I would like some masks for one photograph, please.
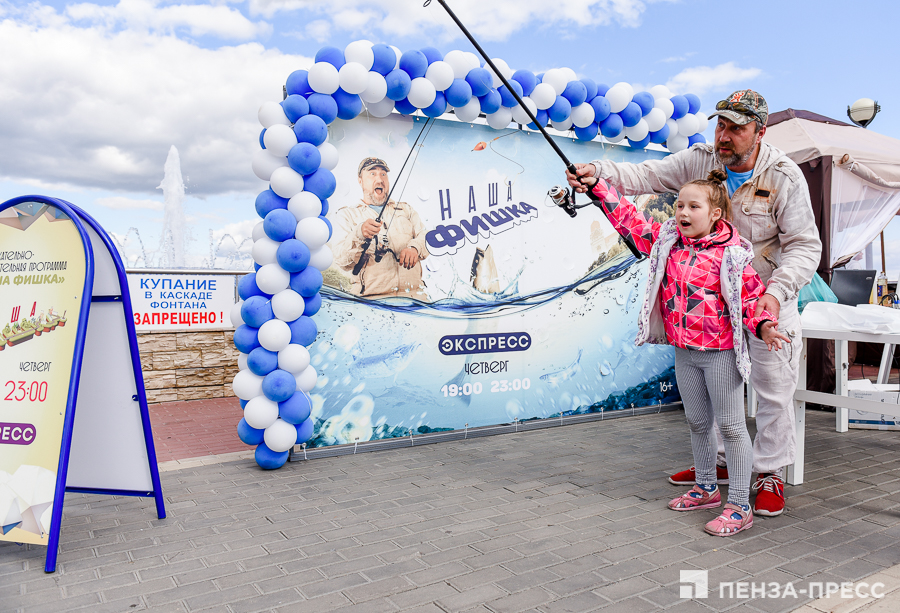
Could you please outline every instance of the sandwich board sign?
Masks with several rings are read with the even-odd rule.
[[[114,244],[96,221],[79,208],[63,200],[42,196],[22,196],[0,204],[0,541],[47,545],[45,572],[55,571],[65,491],[73,492],[154,497],[159,518],[165,518],[164,507],[125,269]]]

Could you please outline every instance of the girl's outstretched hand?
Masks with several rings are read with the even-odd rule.
[[[770,352],[773,348],[777,351],[782,348],[782,341],[789,343],[791,342],[790,338],[781,333],[777,329],[777,323],[770,321],[765,321],[761,327],[761,338],[767,345]]]

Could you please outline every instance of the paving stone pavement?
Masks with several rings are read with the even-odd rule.
[[[664,476],[691,463],[688,430],[681,412],[621,419],[417,447],[290,463],[278,471],[261,471],[251,459],[165,471],[161,476],[169,517],[158,521],[151,499],[69,494],[66,499],[58,572],[43,573],[45,549],[0,542],[0,610],[33,613],[45,611],[210,611],[231,613],[312,611],[442,613],[623,611],[790,611],[811,599],[719,598],[718,583],[730,581],[809,583],[855,581],[900,564],[900,432],[858,431],[834,433],[834,414],[807,411],[807,483],[788,489],[788,511],[778,518],[757,518],[753,529],[729,539],[707,536],[701,528],[716,512],[672,513],[664,504],[684,489],[668,484]],[[708,570],[710,598],[691,600],[680,598],[680,570]]]

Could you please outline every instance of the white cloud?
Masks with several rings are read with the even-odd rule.
[[[162,210],[164,207],[163,202],[151,200],[141,200],[122,197],[104,197],[95,199],[96,204],[107,208],[119,210],[135,210],[139,209],[156,210]]]
[[[708,91],[732,89],[736,86],[746,86],[747,82],[758,77],[764,73],[758,68],[740,68],[733,62],[727,62],[714,67],[700,66],[685,69],[670,79],[665,85],[674,92],[683,94],[688,93],[693,93],[701,96]]]

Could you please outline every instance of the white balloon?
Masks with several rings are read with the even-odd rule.
[[[248,370],[248,354],[240,352],[238,354],[238,366],[239,370]]]
[[[475,68],[481,67],[481,61],[479,57],[475,53],[469,52],[463,52],[468,68],[466,75],[471,70]]]
[[[298,221],[295,233],[295,238],[305,243],[311,252],[319,249],[328,241],[329,235],[329,230],[327,224],[317,216],[303,218]]]
[[[303,176],[298,173],[288,166],[284,166],[275,169],[271,174],[270,181],[272,190],[278,195],[284,198],[290,198],[303,190],[304,183]]]
[[[277,124],[267,128],[263,136],[263,140],[267,150],[271,155],[278,156],[287,156],[291,148],[298,143],[295,133],[292,128],[286,125],[281,124]]]
[[[368,102],[365,104],[367,112],[372,116],[378,118],[383,118],[389,116],[394,109],[394,101],[389,98],[385,97],[381,101],[373,103]]]
[[[570,130],[573,124],[573,120],[571,115],[562,122],[551,121],[551,124],[554,129],[564,132]]]
[[[395,69],[399,68],[399,64],[402,53],[399,48],[396,47],[390,44],[390,48],[395,52],[396,60],[394,68]]]
[[[633,91],[630,87],[626,88],[618,85],[609,89],[605,96],[610,105],[610,112],[617,113],[624,109],[632,99],[633,95]]]
[[[269,181],[274,171],[279,168],[284,167],[288,167],[288,162],[286,157],[276,157],[272,155],[266,150],[260,149],[253,153],[251,166],[254,173],[257,177],[264,181]]]
[[[500,106],[502,107],[496,112],[487,116],[487,121],[490,126],[495,129],[505,129],[512,121],[512,112],[510,108]]]
[[[698,122],[697,133],[703,133],[708,129],[709,119],[705,113],[698,111],[696,117]]]
[[[622,90],[628,96],[629,101],[633,98],[635,91],[632,85],[626,82],[619,82],[612,87]]]
[[[379,102],[385,98],[387,91],[387,86],[385,78],[380,74],[376,72],[369,72],[367,75],[367,84],[364,90],[360,95],[361,99],[365,102],[370,103],[374,103]]]
[[[330,95],[339,89],[340,79],[338,69],[328,62],[317,62],[308,70],[308,81],[309,85],[314,92]]]
[[[657,85],[652,87],[648,90],[651,95],[655,98],[661,98],[670,99],[672,95],[671,91],[664,85]]]
[[[262,266],[276,262],[276,254],[281,242],[274,241],[266,236],[262,236],[259,240],[255,241],[252,247],[251,252],[254,262]]]
[[[290,273],[286,271],[277,263],[270,263],[262,266],[256,273],[256,278],[257,286],[266,294],[273,295],[287,288],[290,282]]]
[[[248,401],[244,409],[243,417],[247,424],[254,428],[261,429],[265,429],[272,425],[278,418],[278,404],[262,395],[258,395]]]
[[[588,103],[586,102],[572,109],[570,118],[576,127],[583,128],[590,126],[594,122],[595,116],[595,109]]]
[[[443,61],[436,61],[428,66],[425,76],[425,78],[432,82],[436,90],[443,91],[450,87],[454,79],[455,72],[451,65]]]
[[[567,75],[560,69],[553,68],[545,72],[541,84],[549,85],[554,91],[555,95],[561,95],[567,84]]]
[[[480,113],[480,103],[477,97],[473,96],[471,100],[464,107],[455,107],[454,112],[459,120],[465,122],[470,122],[476,119]]]
[[[333,170],[337,165],[339,161],[339,155],[337,149],[330,143],[326,142],[318,146],[321,157],[320,167],[329,170]]]
[[[578,80],[577,75],[573,69],[566,67],[558,69],[564,74],[566,80],[566,84],[572,81]]]
[[[339,82],[340,88],[350,94],[361,94],[367,87],[369,83],[368,77],[369,73],[368,69],[355,62],[347,62],[339,69]]]
[[[297,384],[297,389],[307,392],[310,392],[315,386],[317,379],[317,374],[315,369],[313,366],[309,366],[295,377]]]
[[[654,107],[661,109],[667,119],[671,117],[674,112],[674,105],[669,98],[656,98],[654,103]]]
[[[248,370],[241,370],[235,376],[232,383],[232,388],[236,396],[243,400],[248,400],[262,395],[262,385],[263,377],[256,375]]]
[[[673,137],[671,135],[666,142],[667,148],[674,153],[683,150],[687,148],[689,143],[687,136],[682,135],[678,134]]]
[[[465,52],[458,50],[452,50],[446,54],[443,61],[451,66],[454,73],[454,78],[464,79],[468,72],[469,68],[468,60],[465,55]]]
[[[666,119],[664,112],[659,107],[655,107],[648,112],[648,114],[642,118],[647,123],[649,131],[655,132],[661,129],[665,125]]]
[[[291,343],[284,349],[278,353],[278,368],[286,371],[295,376],[303,371],[309,366],[310,360],[310,356],[307,348],[295,343]]]
[[[231,309],[230,314],[230,318],[232,327],[236,328],[246,323],[242,320],[241,312],[241,308],[244,301],[238,301]]]
[[[613,143],[617,143],[621,142],[626,138],[624,130],[620,133],[620,134],[614,137],[604,137],[608,142]]]
[[[258,336],[260,344],[262,347],[270,351],[277,352],[283,350],[290,344],[291,336],[291,330],[287,323],[279,319],[272,319],[262,324],[259,329]]]
[[[436,95],[435,85],[429,80],[423,77],[419,77],[412,80],[409,93],[407,97],[408,101],[416,107],[421,109],[429,106],[435,101]]]
[[[345,48],[344,53],[345,60],[349,63],[352,62],[362,65],[366,71],[370,71],[374,63],[374,54],[372,49],[373,43],[367,40],[360,40],[349,43]]]
[[[689,113],[675,121],[678,126],[678,130],[679,134],[689,137],[698,132],[698,122],[696,117],[692,114]]]
[[[282,106],[276,102],[268,101],[261,105],[258,111],[258,118],[260,123],[264,128],[268,128],[274,125],[290,125],[291,123],[285,114]]]
[[[510,68],[505,60],[498,58],[491,58],[494,64],[500,72],[507,80],[511,78],[513,72]],[[502,86],[502,81],[500,78],[488,64],[486,67],[492,76],[492,87],[495,88]]]
[[[667,138],[671,138],[679,133],[679,128],[676,120],[671,119],[667,119],[666,124],[669,128],[669,134]]]
[[[625,129],[624,130],[626,137],[633,141],[642,141],[649,133],[649,128],[647,123],[643,118],[636,125]]]
[[[265,427],[264,438],[265,445],[273,451],[277,453],[282,453],[289,450],[296,444],[297,436],[297,430],[293,425],[279,418],[266,428]]]
[[[271,300],[271,304],[275,317],[286,322],[292,322],[302,315],[305,307],[305,303],[301,295],[289,288],[274,295]]]
[[[302,219],[310,217],[318,217],[322,211],[322,204],[320,199],[313,193],[304,191],[297,194],[290,199],[288,203],[288,210],[294,215],[298,222]]]
[[[512,108],[512,113],[514,121],[519,124],[526,125],[532,121],[528,116],[524,109],[519,104]],[[524,97],[522,100],[528,108],[535,115],[537,111],[537,107],[534,101],[529,97]]]
[[[552,85],[545,83],[538,83],[530,95],[538,110],[545,110],[551,107],[556,100],[557,93]]]
[[[260,220],[253,228],[251,233],[251,237],[254,242],[265,236],[266,236],[264,228],[264,222]]]
[[[330,267],[333,262],[333,254],[330,248],[326,245],[311,253],[309,265],[318,270],[323,271]]]

